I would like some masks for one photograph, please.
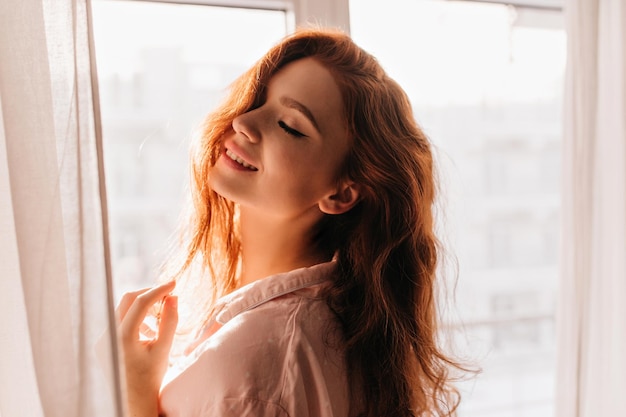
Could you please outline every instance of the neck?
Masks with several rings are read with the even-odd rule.
[[[242,255],[242,268],[239,287],[271,275],[313,265],[331,260],[329,256],[325,255],[312,244],[312,233],[319,216],[313,216],[309,219],[301,219],[297,221],[274,218],[241,208],[240,212]]]

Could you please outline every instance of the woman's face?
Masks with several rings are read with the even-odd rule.
[[[340,91],[331,73],[314,58],[304,58],[288,64],[272,77],[266,90],[266,101],[259,107],[235,118],[232,124],[232,131],[225,135],[221,154],[210,175],[210,186],[219,194],[245,207],[261,210],[272,216],[292,218],[308,213],[320,213],[320,201],[339,193],[339,173],[348,151],[349,143],[346,124],[343,117],[343,103]]]

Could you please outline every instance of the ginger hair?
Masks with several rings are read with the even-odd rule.
[[[267,85],[271,77],[285,65],[301,58],[312,57],[325,66],[333,75],[342,94],[345,118],[351,143],[341,174],[360,185],[360,202],[348,212],[340,215],[326,215],[319,224],[316,244],[336,257],[338,273],[325,295],[329,306],[336,314],[343,333],[345,356],[352,388],[351,412],[364,417],[453,416],[461,398],[451,383],[450,371],[464,369],[444,353],[438,342],[440,327],[437,309],[436,280],[439,246],[435,233],[433,209],[437,185],[430,142],[416,122],[407,96],[400,86],[388,76],[375,58],[360,48],[345,34],[335,30],[303,29],[289,36],[266,53],[257,63],[234,82],[225,101],[205,119],[199,140],[194,144],[191,165],[193,207],[186,225],[187,242],[180,271],[181,276],[195,263],[202,264],[211,280],[212,293],[208,305],[236,288],[241,253],[236,206],[210,189],[207,180],[220,152],[222,137],[231,129],[234,118],[263,104]]]

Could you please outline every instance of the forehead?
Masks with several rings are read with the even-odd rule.
[[[318,123],[322,134],[335,134],[346,129],[346,125],[343,119],[344,110],[343,101],[340,90],[331,72],[318,61],[313,58],[304,58],[288,64],[277,72],[270,80],[267,91],[268,99],[287,97],[298,101],[309,109]]]

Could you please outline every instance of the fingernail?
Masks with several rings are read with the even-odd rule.
[[[169,307],[173,308],[177,308],[178,306],[178,297],[176,296],[168,296],[166,299],[166,303],[167,303]]]

